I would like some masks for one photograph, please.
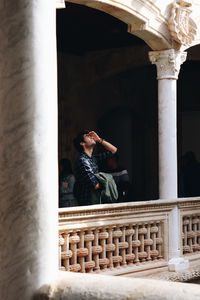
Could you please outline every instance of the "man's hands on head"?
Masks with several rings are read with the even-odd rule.
[[[93,138],[95,142],[100,142],[101,140],[101,138],[95,133],[97,132],[92,131],[88,133],[90,134],[89,135]]]

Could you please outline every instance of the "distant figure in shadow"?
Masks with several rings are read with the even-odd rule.
[[[119,157],[117,153],[112,157],[108,158],[107,161],[106,172],[110,173],[113,177],[117,186],[118,192],[119,197],[117,202],[124,202],[131,201],[132,188],[129,177],[127,169],[123,166],[119,164]]]
[[[196,158],[194,153],[191,151],[186,153],[183,155],[182,170],[182,175],[181,173],[182,178],[181,178],[184,190],[184,195],[185,197],[189,197],[200,196],[200,165]]]
[[[73,175],[72,166],[70,160],[66,158],[60,160],[60,167],[59,186],[59,207],[67,207],[76,206],[77,204],[77,202],[74,196],[73,191],[74,186],[75,182],[75,176]]]

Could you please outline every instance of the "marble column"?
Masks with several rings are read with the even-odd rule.
[[[31,299],[33,292],[42,285],[54,279],[57,275],[58,264],[57,229],[57,210],[58,205],[57,196],[57,93],[56,47],[55,1],[43,0],[7,0],[0,3],[0,144],[0,299],[13,300],[26,300]]]
[[[152,64],[156,64],[157,69],[158,89],[158,125],[159,131],[158,135],[159,143],[159,195],[160,199],[172,199],[177,198],[177,107],[177,80],[181,64],[186,60],[186,52],[176,51],[173,49],[169,49],[171,50],[155,51],[149,52],[149,57]]]

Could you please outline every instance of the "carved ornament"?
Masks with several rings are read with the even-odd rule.
[[[180,69],[181,64],[186,60],[187,53],[186,52],[176,51],[173,49],[168,49],[170,50],[157,51],[153,51],[149,52],[149,56],[151,63],[156,65],[157,69],[157,78],[158,80],[163,79],[178,79],[178,76]]]
[[[190,17],[192,10],[189,8],[193,5],[191,0],[175,0],[172,6],[171,16],[169,20],[169,30],[173,40],[177,42],[178,44],[187,46],[191,44],[195,38],[196,33],[197,31],[197,27],[195,23]]]

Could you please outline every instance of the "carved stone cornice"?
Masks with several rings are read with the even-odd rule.
[[[65,0],[56,0],[56,8],[59,9],[65,8]]]
[[[168,49],[170,50],[154,51],[149,52],[149,58],[152,64],[155,64],[157,68],[157,78],[158,80],[163,79],[178,79],[178,76],[180,69],[181,64],[185,61],[187,56],[187,52],[185,52],[177,51],[173,49]]]
[[[183,45],[187,46],[191,44],[194,40],[197,32],[197,27],[195,23],[190,17],[192,10],[188,8],[192,6],[192,1],[190,0],[176,0],[172,5],[171,15],[168,23],[169,29],[172,39],[173,40],[177,42],[180,46]]]
[[[152,213],[160,211],[171,211],[175,204],[173,200],[170,204],[170,202],[159,203],[159,201],[157,201],[158,203],[151,201],[144,201],[143,203],[136,205],[127,203],[129,204],[122,205],[114,204],[110,205],[110,207],[107,207],[107,205],[99,205],[99,210],[98,207],[95,210],[92,206],[90,207],[85,207],[85,209],[82,209],[83,207],[70,208],[66,209],[60,209],[59,212],[59,223],[63,223],[67,220],[71,220],[72,221],[78,219],[80,220],[85,219],[93,219],[111,217],[109,216],[115,217],[119,216],[117,217],[129,216],[143,213],[148,212],[152,212]]]

